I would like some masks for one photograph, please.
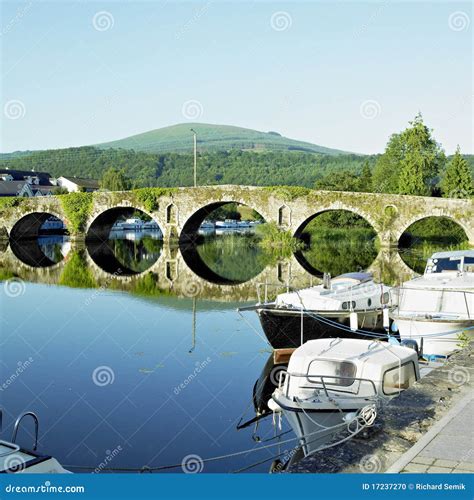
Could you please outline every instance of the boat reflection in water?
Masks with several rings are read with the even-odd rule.
[[[151,267],[160,257],[163,245],[162,235],[161,231],[149,229],[135,230],[123,230],[112,230],[107,241],[93,240],[87,242],[87,247],[90,255],[94,262],[102,269],[112,274],[118,274],[126,276],[131,276],[145,271]]]

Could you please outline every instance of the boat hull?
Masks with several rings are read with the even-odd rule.
[[[464,321],[449,320],[449,321],[423,319],[419,318],[405,318],[395,315],[394,320],[398,328],[399,334],[402,340],[407,339],[415,340],[420,347],[422,337],[423,339],[423,356],[430,356],[447,357],[459,348],[459,333],[454,333],[463,331],[470,336],[474,336],[474,320]],[[466,329],[471,328],[471,330]]]
[[[383,327],[382,315],[380,311],[370,311],[358,313],[359,323],[362,329],[370,331],[368,335],[359,330],[353,331],[349,329],[350,323],[349,314],[341,316],[341,312],[328,313],[314,312],[318,316],[325,314],[324,318],[331,321],[327,322],[309,314],[303,314],[303,328],[301,328],[302,321],[300,312],[281,309],[259,309],[258,313],[261,324],[267,339],[274,349],[289,348],[296,348],[309,340],[338,337],[343,338],[373,339],[375,334],[386,337],[386,332]]]

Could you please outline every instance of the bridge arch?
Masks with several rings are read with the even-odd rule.
[[[339,207],[337,208],[324,208],[313,213],[300,223],[295,232],[294,237],[300,239],[307,246],[310,242],[308,235],[305,235],[305,230],[312,221],[325,214],[336,213],[343,213],[353,215],[362,220],[368,225],[373,232],[373,236],[370,241],[364,242],[364,258],[356,262],[351,262],[350,258],[347,259],[347,263],[356,264],[358,268],[367,268],[371,266],[376,258],[378,253],[376,247],[375,242],[378,235],[376,222],[371,217],[366,215],[363,211]],[[348,272],[357,270],[357,268],[343,268],[339,271],[327,269],[320,269],[312,264],[305,254],[305,249],[295,252],[295,258],[302,267],[304,269],[313,276],[322,277],[325,271],[334,274],[340,274],[344,272]],[[334,267],[326,262],[325,267]],[[372,260],[365,262],[365,258]],[[339,264],[336,268],[342,267]],[[366,243],[371,245],[366,247]],[[316,260],[320,260],[318,255]],[[320,255],[324,255],[322,251]],[[331,249],[334,253],[334,248]]]
[[[467,238],[471,245],[474,245],[474,229],[462,220],[455,216],[449,214],[447,215],[443,213],[429,213],[421,215],[419,214],[403,220],[403,224],[398,227],[395,233],[395,241],[398,245],[402,236],[414,223],[431,218],[442,218],[450,220],[459,226],[465,233]]]
[[[140,208],[127,204],[108,208],[95,215],[89,223],[86,234],[86,246],[88,254],[94,265],[107,274],[117,278],[125,279],[148,272],[161,257],[163,242],[163,231],[162,227],[153,215]],[[132,239],[116,232],[112,238],[112,228],[119,218],[129,218],[137,212],[146,216],[158,226],[159,233],[152,239],[153,249],[145,248],[140,238],[136,238],[136,233],[131,234]],[[141,260],[139,265],[128,257],[137,252]],[[149,255],[155,260],[147,262]]]
[[[217,201],[212,201],[193,212],[185,221],[182,227],[179,237],[179,246],[182,257],[187,267],[197,276],[211,283],[223,285],[239,285],[249,280],[243,280],[224,277],[209,267],[199,253],[198,248],[198,244],[204,240],[198,232],[202,222],[216,210],[222,207],[230,204],[234,204],[247,207],[253,210],[266,220],[265,215],[252,206],[241,200],[231,198]],[[256,274],[261,274],[262,269]]]
[[[64,215],[49,209],[46,211],[30,211],[23,214],[21,218],[14,223],[10,231],[9,236],[10,240],[33,239],[37,238],[41,227],[49,218],[54,217],[62,221],[67,229],[67,222],[64,218]]]
[[[374,230],[378,234],[382,232],[377,221],[370,214],[356,206],[349,205],[344,203],[335,203],[330,205],[322,207],[315,211],[313,211],[302,220],[299,221],[295,226],[294,237],[300,237],[307,224],[320,215],[327,212],[336,211],[343,211],[352,213],[364,219]]]
[[[47,220],[53,217],[65,224],[62,218],[62,215],[52,210],[48,210],[48,212],[31,211],[23,215],[13,226],[9,234],[10,249],[17,259],[28,267],[33,268],[53,267],[58,265],[63,259],[65,255],[54,251],[54,255],[48,255],[39,243],[40,229]],[[64,250],[64,245],[61,245],[61,251],[67,251],[68,245],[66,242],[66,250]],[[62,232],[59,228],[58,231]]]

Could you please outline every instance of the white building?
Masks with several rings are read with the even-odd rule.
[[[87,179],[75,177],[70,177],[60,176],[56,181],[56,185],[61,187],[67,189],[68,192],[90,192],[95,191],[99,189],[99,184],[97,180],[91,179]]]

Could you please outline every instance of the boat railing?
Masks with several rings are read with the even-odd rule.
[[[330,392],[342,393],[348,397],[367,398],[377,398],[378,394],[374,381],[370,379],[355,377],[349,377],[338,375],[324,375],[307,373],[305,374],[293,373],[282,371],[279,375],[278,387],[281,391],[284,387],[285,396],[289,398],[289,393],[291,378],[295,378],[299,381],[303,378],[310,384],[312,384],[311,388],[322,389],[327,398],[331,399]],[[369,394],[360,395],[361,389],[363,385],[370,388],[373,393]],[[356,383],[359,383],[356,392],[340,389],[343,388],[348,389]]]
[[[283,290],[287,291],[286,293],[299,291],[297,287],[290,286],[289,280],[286,284],[281,282],[277,283],[261,282],[256,284],[257,294],[257,298],[259,303],[267,303],[269,299],[269,291],[271,292],[273,289],[275,296]]]
[[[462,305],[467,316],[468,321],[474,319],[474,291],[439,288],[432,288],[424,289],[416,287],[401,286],[391,290],[397,295],[399,307],[403,303],[407,291],[413,291],[422,292],[426,296],[431,293],[441,294],[441,300],[437,300],[436,304],[437,304],[436,310],[426,308],[425,310],[422,309],[423,305],[427,305],[428,301],[424,299],[423,304],[417,305],[416,309],[418,313],[431,314],[438,314],[442,313],[449,314],[449,310],[443,310],[444,304],[443,297],[453,293],[461,299],[456,303]],[[456,312],[457,314],[461,314],[460,312]]]
[[[19,428],[20,424],[25,417],[30,417],[33,419],[35,427],[35,436],[34,445],[32,449],[35,450],[37,449],[39,432],[39,420],[36,414],[32,412],[28,411],[21,414],[17,419],[14,424],[12,436],[12,443],[16,444],[17,435]]]

